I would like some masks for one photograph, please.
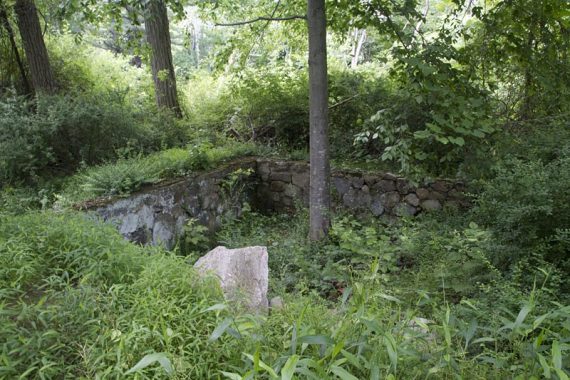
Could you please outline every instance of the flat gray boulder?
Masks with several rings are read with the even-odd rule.
[[[214,274],[219,278],[221,287],[226,299],[237,303],[254,312],[265,312],[268,307],[267,290],[268,292],[268,255],[267,248],[262,246],[255,246],[236,249],[229,249],[223,246],[219,246],[209,252],[195,263],[194,267],[202,274]]]

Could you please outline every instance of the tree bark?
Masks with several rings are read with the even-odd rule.
[[[15,59],[18,66],[20,72],[23,90],[24,94],[29,95],[32,93],[32,88],[28,80],[25,68],[18,49],[15,39],[15,35],[9,20],[8,15],[5,9],[0,5],[0,23],[2,24],[8,35]]]
[[[308,0],[308,11],[307,15],[309,36],[309,97],[310,119],[310,218],[309,239],[314,240],[320,240],[326,236],[330,227],[330,173],[328,127],[328,89],[327,66],[326,21],[325,0]]]
[[[52,71],[40,24],[36,7],[33,0],[16,0],[15,6],[15,10],[17,17],[17,22],[24,47],[32,81],[33,86],[36,92],[41,92],[51,94],[55,92],[57,88],[55,78]]]
[[[169,30],[169,24],[166,5],[164,0],[149,0],[146,11],[147,15],[145,22],[145,30],[148,42],[151,49],[151,68],[154,84],[156,102],[159,108],[166,108],[171,110],[175,113],[177,117],[181,117],[181,110],[178,101],[176,82],[171,49],[171,42]]]

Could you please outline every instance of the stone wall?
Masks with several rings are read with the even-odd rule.
[[[240,215],[241,205],[246,201],[259,211],[294,211],[296,204],[309,205],[309,163],[303,162],[248,158],[230,163],[216,170],[148,187],[126,198],[100,199],[82,204],[77,208],[93,211],[105,220],[116,224],[121,234],[131,241],[143,244],[160,244],[172,249],[190,218],[195,218],[212,231],[219,227],[225,214]],[[466,206],[463,195],[464,189],[463,183],[440,180],[417,187],[405,179],[389,173],[368,173],[352,170],[333,170],[331,180],[333,195],[333,206],[337,209],[350,209],[356,214],[370,213],[376,217],[384,216],[391,217],[415,215],[423,211],[440,209],[446,205]],[[250,170],[252,174],[243,178],[244,186],[248,190],[241,194],[230,194],[224,187],[229,175],[239,169]]]
[[[145,188],[140,191],[125,198],[98,199],[78,206],[79,209],[93,211],[106,221],[116,224],[121,234],[129,240],[141,244],[160,244],[169,249],[174,247],[177,237],[181,236],[185,226],[189,219],[194,218],[213,231],[221,224],[222,216],[226,213],[231,213],[239,215],[242,202],[226,195],[221,186],[223,181],[238,168],[256,170],[256,159],[246,159],[226,165],[213,171]],[[251,198],[250,193],[240,194],[245,199]]]
[[[425,210],[438,210],[445,206],[467,206],[463,194],[465,187],[463,183],[444,180],[438,180],[418,187],[411,184],[408,180],[390,173],[369,173],[351,170],[333,170],[332,174],[331,183],[333,194],[333,206],[337,208],[348,208],[358,213],[369,212],[375,216],[387,215],[392,216],[410,216],[415,215]],[[306,206],[309,200],[309,163],[298,162],[263,160],[259,159],[257,165],[257,172],[259,183],[257,187],[255,203],[259,209],[281,211],[293,209],[296,201]]]

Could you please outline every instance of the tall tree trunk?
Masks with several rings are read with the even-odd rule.
[[[351,69],[356,69],[358,65],[359,60],[362,48],[366,40],[367,34],[366,30],[364,28],[360,33],[359,29],[356,29],[355,36],[355,44],[353,49],[353,53],[351,61]]]
[[[26,71],[23,63],[15,40],[15,36],[6,11],[1,4],[0,7],[0,22],[6,31],[15,57],[16,62],[18,66],[20,72],[23,90],[24,94],[28,95],[32,93],[32,89],[27,77]]]
[[[40,24],[36,7],[33,0],[16,0],[15,6],[15,10],[17,17],[17,22],[24,47],[33,85],[36,92],[41,92],[50,94],[56,92],[56,82],[51,67]]]
[[[175,75],[171,49],[171,42],[169,30],[169,24],[166,5],[164,0],[149,0],[147,7],[147,16],[145,22],[145,30],[148,42],[151,49],[151,69],[154,83],[156,102],[159,108],[167,108],[171,110],[179,117],[181,116],[181,110],[178,101]]]
[[[326,21],[325,0],[308,0],[308,11],[307,15],[309,36],[309,94],[310,122],[310,224],[309,239],[314,240],[320,240],[326,236],[330,227],[330,172],[328,128],[328,89],[327,66]]]
[[[534,19],[529,26],[529,33],[527,41],[527,65],[524,70],[524,74],[523,101],[520,111],[519,110],[521,120],[525,120],[530,119],[533,109],[532,105],[533,101],[532,93],[533,85],[533,67],[532,62],[534,58],[534,50],[536,42],[534,33],[533,29],[535,24]]]

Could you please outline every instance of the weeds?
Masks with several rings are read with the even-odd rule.
[[[116,162],[94,167],[87,168],[70,179],[62,192],[60,203],[65,204],[87,200],[99,196],[127,195],[139,189],[144,185],[156,183],[166,179],[184,176],[196,171],[210,169],[222,162],[242,156],[251,155],[257,151],[256,145],[244,144],[214,148],[208,144],[197,145],[185,148],[175,148],[167,150],[144,157],[139,155],[133,157],[120,159]]]

